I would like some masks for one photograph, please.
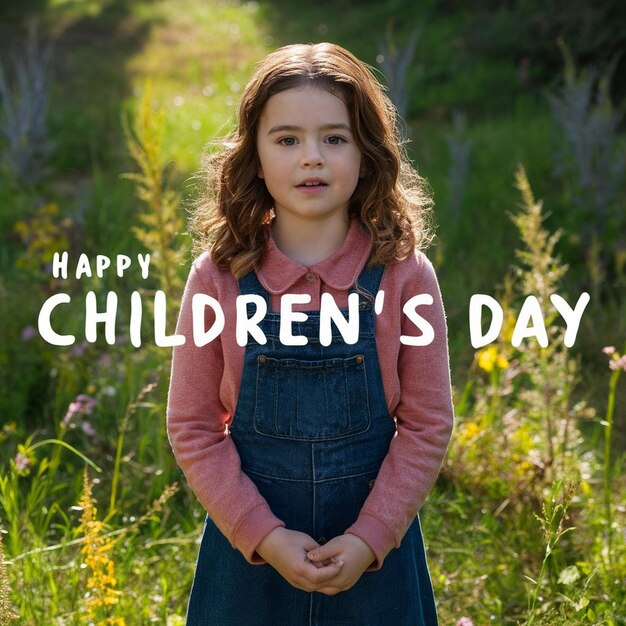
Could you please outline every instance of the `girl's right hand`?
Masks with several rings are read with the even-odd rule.
[[[291,530],[281,527],[276,527],[261,542],[255,551],[280,574],[288,582],[294,587],[308,592],[312,592],[324,587],[326,583],[337,575],[343,566],[343,561],[323,563],[314,563],[308,559],[307,553],[320,545],[306,533]]]

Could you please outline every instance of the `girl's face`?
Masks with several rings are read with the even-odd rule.
[[[257,139],[257,148],[260,164],[258,175],[265,181],[268,190],[274,201],[274,209],[277,220],[288,221],[295,225],[307,222],[339,218],[345,223],[349,201],[357,185],[361,171],[361,154],[352,133],[348,110],[343,100],[323,88],[307,85],[278,92],[269,98],[260,117]]]

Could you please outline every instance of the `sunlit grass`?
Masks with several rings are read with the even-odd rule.
[[[183,0],[178,3],[164,2],[136,7],[135,14],[139,17],[147,15],[156,22],[141,52],[128,60],[126,70],[131,79],[135,97],[141,95],[146,77],[151,79],[155,97],[163,109],[167,123],[164,140],[171,158],[181,171],[190,173],[198,170],[200,154],[209,142],[226,134],[232,126],[234,107],[255,63],[267,53],[268,48],[258,22],[258,6],[254,3],[237,4],[230,2],[214,1],[205,3]]]

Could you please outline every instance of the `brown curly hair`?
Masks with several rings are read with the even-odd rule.
[[[266,243],[264,226],[273,219],[273,201],[262,178],[258,177],[259,165],[256,144],[259,121],[266,102],[274,94],[307,84],[318,86],[341,98],[346,105],[356,143],[361,151],[365,175],[359,181],[348,206],[349,216],[360,221],[373,238],[374,246],[370,264],[384,264],[407,257],[416,247],[425,248],[433,238],[428,217],[432,204],[427,184],[412,167],[404,150],[397,124],[396,110],[370,69],[345,49],[334,43],[288,45],[276,50],[260,62],[255,73],[245,88],[239,105],[237,127],[222,141],[222,149],[204,157],[202,175],[207,184],[192,211],[191,227],[196,235],[196,252],[209,251],[214,264],[221,269],[229,269],[235,277],[241,277],[256,267],[262,258]]]

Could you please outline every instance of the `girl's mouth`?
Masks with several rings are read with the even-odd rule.
[[[309,190],[313,191],[315,190],[319,190],[328,186],[325,182],[319,179],[308,179],[295,186],[301,190]]]
[[[325,183],[301,183],[298,185],[296,185],[296,188],[299,192],[308,194],[320,193],[329,186]]]

